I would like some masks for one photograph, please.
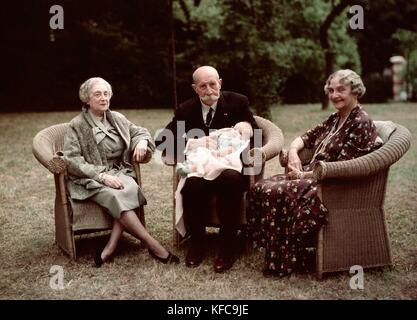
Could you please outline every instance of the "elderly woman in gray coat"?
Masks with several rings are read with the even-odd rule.
[[[64,137],[64,154],[68,170],[68,189],[72,199],[81,200],[90,199],[106,209],[109,214],[114,218],[113,228],[109,240],[103,250],[98,250],[94,260],[97,268],[110,259],[116,247],[122,233],[124,229],[146,244],[152,257],[163,263],[179,263],[178,257],[169,252],[156,240],[149,234],[139,219],[134,210],[140,206],[146,204],[146,200],[141,190],[133,178],[134,172],[129,161],[132,151],[134,160],[140,162],[145,162],[150,159],[155,148],[152,138],[147,129],[134,125],[123,115],[117,112],[109,110],[110,100],[112,96],[112,89],[109,83],[101,78],[90,78],[81,85],[79,92],[80,99],[84,104],[82,112],[71,121]]]

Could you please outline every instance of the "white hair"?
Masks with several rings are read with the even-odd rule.
[[[88,103],[90,99],[91,95],[91,90],[95,84],[100,83],[102,83],[106,86],[110,96],[110,98],[113,94],[111,85],[105,80],[103,78],[97,77],[92,77],[87,80],[83,83],[81,85],[79,91],[79,96],[80,100],[84,103]]]
[[[342,69],[335,72],[329,76],[324,87],[324,90],[325,94],[328,94],[328,88],[330,84],[330,81],[335,77],[340,77],[340,83],[344,85],[350,85],[352,93],[356,94],[358,98],[360,98],[364,95],[366,91],[366,87],[365,87],[361,78],[357,73],[349,69]]]
[[[199,76],[201,72],[206,73],[210,73],[216,76],[218,80],[220,77],[218,72],[214,67],[210,66],[203,66],[198,68],[194,71],[194,72],[192,76],[194,84],[195,84],[198,82]]]

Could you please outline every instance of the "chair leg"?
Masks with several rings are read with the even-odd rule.
[[[316,258],[316,275],[317,279],[321,280],[323,277],[323,239],[324,227],[323,227],[319,230],[317,239]]]
[[[315,276],[317,280],[322,280],[323,278],[323,273],[319,272],[317,272],[316,271]]]
[[[68,198],[66,192],[65,178],[63,173],[58,175],[54,175],[56,191],[54,211],[55,219],[55,233],[56,241],[63,250],[68,253],[72,260],[77,260],[75,245],[74,234],[72,227],[72,211],[70,203]]]
[[[75,243],[74,234],[71,224],[67,220],[58,215],[61,213],[56,210],[55,215],[55,237],[57,245],[65,252],[69,255],[71,259],[75,260],[77,259]]]
[[[180,235],[175,229],[174,227],[173,234],[173,239],[174,247],[177,249],[179,249],[180,245]]]
[[[70,256],[75,262],[77,259],[76,249],[75,242],[75,238],[73,232],[72,234],[72,238],[71,240],[73,244],[72,247],[72,251],[70,252]]]
[[[63,242],[62,241],[61,243],[62,239],[56,238],[56,241],[55,241],[58,247],[66,254],[68,254],[71,259],[75,261],[77,260],[76,248],[75,243],[74,234],[71,232],[70,236]]]

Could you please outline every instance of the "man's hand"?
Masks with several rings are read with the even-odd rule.
[[[148,141],[146,140],[140,140],[139,142],[134,149],[133,158],[136,162],[140,162],[144,160],[146,156],[147,151]]]
[[[190,149],[194,149],[198,147],[202,147],[210,149],[216,149],[217,147],[217,141],[209,136],[205,136],[197,139],[190,139],[189,142],[189,147]]]
[[[244,140],[249,140],[253,135],[253,129],[249,122],[238,122],[234,127],[241,135]]]

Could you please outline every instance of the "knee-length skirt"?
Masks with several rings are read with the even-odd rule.
[[[133,210],[146,203],[146,201],[139,187],[133,178],[124,174],[121,172],[111,174],[120,178],[124,186],[124,189],[116,189],[106,186],[101,188],[96,194],[91,197],[91,200],[95,202],[106,209],[113,218],[119,219],[123,211]]]

